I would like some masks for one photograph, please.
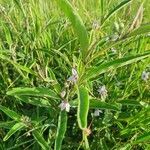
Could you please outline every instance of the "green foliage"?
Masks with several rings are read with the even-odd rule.
[[[149,10],[150,4],[147,0],[140,0],[136,1],[124,0],[65,0],[0,0],[0,149],[5,150],[18,150],[22,149],[27,150],[53,149],[58,150],[82,149],[127,150],[146,150],[150,149],[150,109],[149,105],[150,95],[150,38]]]

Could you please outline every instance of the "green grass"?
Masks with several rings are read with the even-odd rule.
[[[75,149],[108,150],[146,150],[150,149],[150,82],[150,76],[145,82],[141,77],[143,71],[150,72],[150,5],[149,0],[139,0],[137,1],[129,0],[57,0],[0,0],[0,150],[29,150],[42,149],[46,150],[53,149],[57,150],[61,149],[66,150]],[[101,99],[102,97],[97,91],[101,85],[106,85],[107,94],[106,99]],[[63,102],[71,105],[70,112],[61,111],[59,105]],[[97,108],[101,110],[100,116],[92,116]],[[73,84],[66,80],[70,77],[73,78]],[[75,68],[77,75],[71,69]],[[62,96],[63,90],[66,93]]]

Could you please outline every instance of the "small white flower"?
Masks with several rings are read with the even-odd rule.
[[[116,42],[114,41],[118,40],[119,37],[118,34],[115,34],[111,36],[111,41]]]
[[[108,95],[107,93],[108,91],[106,89],[105,85],[101,86],[100,86],[98,90],[97,90],[101,96],[101,99],[104,101]]]
[[[72,68],[72,75],[66,80],[74,83],[76,83],[78,79],[78,74],[75,68]]]
[[[111,50],[115,55],[117,51],[115,48],[111,48]]]
[[[62,101],[60,105],[59,106],[61,109],[62,112],[64,110],[68,112],[70,111],[70,104],[66,101]]]
[[[149,77],[150,73],[145,71],[143,71],[142,74],[141,78],[145,81],[147,81]]]
[[[98,115],[99,117],[101,112],[102,114],[102,111],[98,109],[96,109],[93,114],[93,116],[97,117]]]
[[[97,22],[99,21],[94,21],[92,25],[92,27],[94,30],[98,30],[100,27],[99,23]]]

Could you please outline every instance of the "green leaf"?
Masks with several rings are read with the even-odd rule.
[[[68,0],[56,0],[59,6],[63,11],[67,17],[68,17],[71,22],[75,32],[77,34],[79,41],[81,45],[82,53],[82,54],[84,58],[87,52],[89,43],[88,40],[88,36],[87,31],[81,18],[78,14],[76,10],[73,7]]]
[[[4,141],[8,140],[13,134],[19,130],[20,130],[25,127],[25,124],[21,122],[17,123],[10,129],[10,130],[6,135],[3,140]]]
[[[20,96],[22,95],[33,96],[48,97],[56,99],[60,99],[58,95],[53,91],[47,88],[39,87],[30,88],[26,87],[17,87],[19,88],[14,88],[6,93],[8,94],[6,95],[10,95],[14,96],[16,95]]]
[[[50,107],[51,106],[48,100],[47,99],[39,98],[38,96],[38,98],[26,96],[17,96],[17,97],[19,100],[24,102],[30,104],[37,106],[44,107]]]
[[[85,74],[84,79],[87,79],[85,80],[92,78],[93,78],[99,75],[100,74],[107,72],[107,71],[121,67],[135,62],[141,60],[150,56],[150,51],[147,52],[143,54],[139,54],[135,56],[131,56],[125,57],[115,60],[107,62],[102,64],[97,67],[93,67],[88,70],[86,76]]]
[[[0,53],[0,58],[4,60],[5,60],[10,63],[18,70],[19,69],[26,72],[31,74],[36,75],[36,73],[31,69],[25,66],[19,64],[13,61],[9,58],[1,54]]]
[[[58,123],[57,132],[56,137],[54,150],[61,150],[62,141],[63,141],[67,126],[67,113],[65,111],[61,111],[59,116]]]
[[[125,0],[123,1],[109,12],[107,16],[105,17],[103,22],[101,23],[104,24],[112,15],[113,17],[114,12],[115,13],[125,6],[132,1],[130,0]]]
[[[43,137],[41,133],[37,130],[33,130],[32,133],[35,139],[42,148],[44,150],[50,150],[50,148],[48,144]]]
[[[18,121],[20,120],[21,116],[16,113],[16,112],[9,109],[1,105],[0,104],[0,108],[6,115],[15,120]]]
[[[120,111],[121,107],[122,106],[116,103],[110,103],[102,102],[98,99],[90,99],[90,108],[99,109],[105,109],[117,111]]]
[[[122,100],[120,101],[116,101],[119,103],[123,105],[127,105],[136,106],[143,106],[140,104],[141,103],[135,100]]]
[[[144,134],[138,137],[134,143],[135,144],[145,142],[149,142],[150,140],[150,132],[146,133],[144,133]]]
[[[120,111],[121,109],[121,104],[115,103],[111,103],[101,102],[101,100],[99,99],[90,98],[89,103],[89,108],[92,109],[103,109],[101,110],[105,109],[104,110],[106,109],[116,111]],[[70,105],[73,107],[77,107],[78,103],[77,104],[77,99],[72,101],[71,100]]]
[[[78,124],[81,129],[87,128],[87,119],[89,107],[89,97],[87,89],[83,86],[81,86],[80,88],[79,86],[78,93],[78,105],[77,114]]]
[[[145,34],[150,32],[150,24],[146,24],[144,25],[143,25],[129,33],[128,35],[127,33],[127,37],[137,36],[138,35]]]

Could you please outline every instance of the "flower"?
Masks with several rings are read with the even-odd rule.
[[[66,91],[65,90],[60,93],[61,98],[64,98],[66,94]]]
[[[99,117],[101,112],[102,114],[102,111],[98,109],[96,109],[93,114],[93,116],[97,117],[98,115]]]
[[[66,80],[74,83],[76,83],[78,79],[78,74],[75,68],[72,68],[72,75]]]
[[[62,101],[60,105],[59,106],[61,109],[62,112],[64,110],[68,112],[70,111],[70,104],[66,101]]]
[[[143,71],[141,77],[144,81],[147,81],[149,77],[150,73],[145,71]]]
[[[98,90],[97,90],[101,96],[101,99],[104,101],[108,95],[107,93],[108,91],[106,89],[105,85],[101,86],[100,86]]]
[[[92,28],[96,30],[98,30],[100,26],[98,22],[99,21],[94,21],[92,25]]]

